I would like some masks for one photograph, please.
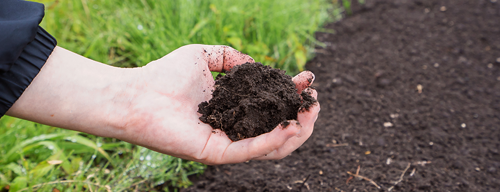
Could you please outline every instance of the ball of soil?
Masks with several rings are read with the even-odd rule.
[[[286,75],[285,71],[265,66],[260,63],[247,63],[232,68],[225,76],[220,75],[216,77],[215,88],[211,100],[200,103],[198,112],[202,114],[200,120],[205,123],[209,124],[215,129],[219,129],[225,132],[232,141],[236,141],[255,136],[272,131],[279,124],[288,120],[296,119],[298,111],[303,108],[308,108],[311,104],[315,102],[315,99],[305,92],[299,95],[291,76]]]

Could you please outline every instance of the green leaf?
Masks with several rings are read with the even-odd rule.
[[[131,144],[124,142],[115,142],[113,143],[105,143],[100,147],[103,148],[105,150],[111,150],[124,147]]]
[[[22,166],[19,165],[14,163],[11,163],[6,166],[4,167],[7,169],[12,171],[16,174],[20,176],[22,176],[26,174],[21,170],[23,170]]]
[[[74,172],[71,168],[70,164],[66,156],[59,146],[57,143],[50,141],[41,141],[41,142],[26,146],[27,147],[23,148],[23,152],[25,152],[38,146],[40,146],[42,145],[53,151],[53,153],[51,154],[55,154],[46,159],[48,160],[60,160],[64,162],[61,165],[65,171],[69,174],[71,174]],[[80,144],[79,144],[80,146],[82,145]]]
[[[96,48],[96,45],[100,42],[101,36],[100,34],[98,37],[93,39],[93,40],[83,55],[85,57],[89,57],[93,53]]]
[[[36,167],[29,172],[32,174],[33,174],[33,180],[35,180],[39,178],[40,177],[45,176],[48,172],[54,168],[54,165],[50,164],[46,161],[41,161]]]
[[[51,141],[40,141],[40,142],[29,145],[23,148],[23,153],[27,152],[29,150],[42,145],[53,151],[53,154],[57,153],[61,150],[57,144]]]
[[[96,143],[86,138],[79,135],[72,135],[74,136],[70,136],[66,137],[66,139],[86,146],[92,148],[96,150],[113,164],[113,160],[110,157],[102,148],[98,147]]]
[[[73,151],[74,154],[92,154],[95,150],[94,148],[90,148],[87,146],[77,143],[70,142],[64,141],[60,141],[62,142],[57,142],[58,145],[62,147],[65,151]]]
[[[5,176],[5,174],[4,176],[1,172],[0,175],[0,189],[4,186],[8,184],[8,180]]]
[[[257,43],[249,44],[246,47],[246,52],[247,50],[248,54],[252,54],[253,57],[254,53],[256,55],[268,55],[270,51],[268,47],[265,43],[259,42],[255,42]]]
[[[242,40],[240,38],[236,37],[229,37],[231,38],[227,38],[227,40],[231,45],[231,46],[237,50],[242,50]]]
[[[348,15],[352,14],[351,5],[351,0],[342,0],[342,4],[344,8]]]
[[[304,49],[297,49],[294,54],[294,56],[296,60],[298,69],[300,70],[298,71],[303,71],[307,60],[306,53],[305,54],[306,50]]]
[[[27,178],[24,176],[18,176],[20,177],[16,177],[10,185],[10,187],[9,192],[14,192],[19,191],[19,190],[27,187]]]
[[[201,20],[193,27],[188,36],[187,39],[190,39],[192,37],[202,28],[208,23],[208,19],[203,19]]]
[[[67,133],[46,134],[36,136],[30,139],[28,139],[15,146],[5,154],[0,162],[6,162],[10,159],[13,154],[26,146],[40,141],[52,139],[60,137],[64,137],[64,136],[76,134],[77,133],[70,132],[65,132]]]
[[[74,174],[72,173],[76,172],[71,165],[71,163],[66,159],[62,162],[61,166],[65,172],[69,175]]]
[[[234,28],[233,25],[227,25],[222,28],[222,29],[224,36],[224,37],[231,36],[237,36],[240,34],[236,31],[232,29]]]
[[[219,12],[214,4],[210,4],[209,7],[215,14],[219,14]]]
[[[75,170],[80,170],[81,166],[83,166],[82,159],[81,157],[76,157],[72,158],[71,162],[71,166],[72,170],[77,171]]]

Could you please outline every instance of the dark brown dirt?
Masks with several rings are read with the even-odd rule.
[[[302,93],[303,102],[295,87],[291,76],[285,74],[285,71],[265,66],[260,63],[248,63],[234,67],[224,76],[220,75],[216,77],[215,88],[211,101],[199,103],[199,112],[203,115],[199,118],[202,122],[210,124],[215,129],[219,129],[225,132],[232,141],[237,141],[243,139],[257,136],[271,131],[281,123],[290,120],[297,119],[297,113],[301,107],[308,107],[316,100],[304,92]],[[286,122],[282,127],[286,127]]]
[[[318,48],[316,58],[308,63],[307,68],[315,73],[321,111],[311,138],[290,156],[277,161],[251,161],[247,163],[233,165],[211,166],[187,191],[387,191],[394,186],[393,191],[500,191],[500,2],[484,0],[367,0],[364,6],[355,7],[353,15],[339,22],[328,25],[327,28],[335,30],[335,34],[323,33],[315,34],[318,40],[327,44],[326,48]],[[359,165],[359,174],[374,181],[380,189],[368,181],[352,177],[347,172],[355,174]]]

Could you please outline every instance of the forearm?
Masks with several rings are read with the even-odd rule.
[[[59,47],[56,47],[44,66],[22,95],[7,112],[7,115],[13,116],[45,124],[107,137],[121,137],[120,135],[127,134],[125,128],[127,112],[127,103],[130,103],[136,94],[135,89],[130,87],[136,87],[134,79],[137,79],[137,73],[140,68],[132,69],[117,68],[94,61]]]

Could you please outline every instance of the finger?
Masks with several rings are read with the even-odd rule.
[[[262,160],[281,159],[285,157],[290,154],[303,144],[311,135],[314,129],[314,124],[318,117],[319,111],[320,111],[320,107],[319,103],[315,103],[308,111],[304,111],[299,113],[297,118],[301,126],[302,126],[301,131],[298,135],[288,139],[284,145],[268,154],[253,159]],[[311,89],[312,94],[310,95],[317,99],[317,92],[313,89]]]
[[[314,88],[310,87],[308,87],[307,89],[306,87],[306,92],[310,94],[313,98],[317,100],[318,93]],[[319,106],[319,103],[318,104]]]
[[[308,71],[304,71],[293,77],[292,81],[296,84],[296,88],[297,88],[299,94],[306,88],[310,86],[313,82],[315,78],[315,76],[312,72]]]
[[[287,156],[297,149],[299,147],[311,136],[314,129],[314,122],[318,118],[318,114],[311,113],[312,118],[310,117],[304,117],[309,119],[313,122],[312,124],[308,123],[304,123],[309,125],[302,125],[302,129],[300,134],[298,136],[290,138],[283,146],[278,149],[273,151],[270,153],[260,157],[258,157],[253,159],[260,160],[272,160],[281,159]],[[314,108],[319,108],[319,106],[316,106],[312,109],[317,112],[319,110]]]
[[[231,143],[226,149],[223,155],[218,163],[224,164],[231,163],[237,163],[244,162],[257,157],[263,156],[279,148],[290,138],[296,136],[300,134],[301,126],[299,125],[289,125],[283,129],[280,125],[272,131],[268,133],[252,138],[250,138]]]
[[[203,45],[203,52],[205,59],[208,64],[210,71],[219,72],[224,72],[229,70],[234,66],[243,64],[248,62],[253,63],[255,62],[253,58],[234,49],[228,46],[214,45]]]
[[[305,126],[314,126],[314,124],[318,116],[320,110],[321,110],[319,102],[315,102],[309,109],[309,111],[307,110],[302,110],[298,113],[297,120],[302,124]],[[318,94],[316,90],[311,88],[307,88],[306,92],[310,93],[311,96],[317,100],[317,98]]]

